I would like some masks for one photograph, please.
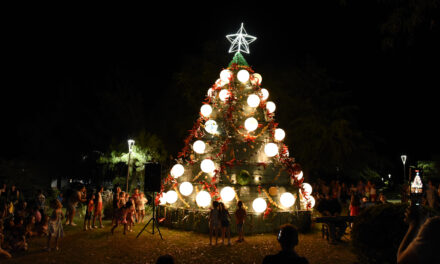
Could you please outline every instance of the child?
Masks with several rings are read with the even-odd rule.
[[[87,231],[88,229],[92,230],[91,221],[92,214],[94,207],[95,194],[91,194],[88,199],[87,203],[86,212],[84,220],[84,231]]]
[[[120,225],[118,224],[122,224],[124,225],[124,229],[123,233],[124,235],[126,234],[127,226],[127,214],[130,206],[131,208],[132,206],[131,201],[128,201],[125,205],[118,210],[118,216],[119,219],[113,227],[112,226],[111,233],[113,234],[115,229]]]
[[[102,223],[102,214],[103,202],[102,197],[103,187],[99,187],[95,197],[95,205],[92,224],[93,228],[97,228],[97,226],[95,226],[95,220],[97,216],[100,224],[99,228],[103,228],[104,227]]]
[[[357,216],[359,214],[360,210],[360,202],[358,196],[354,194],[352,194],[351,197],[350,205],[349,206],[350,216]]]
[[[131,204],[128,208],[126,220],[127,220],[128,230],[129,232],[133,232],[132,227],[134,226],[134,222],[136,211],[135,206],[135,202],[134,198],[130,198],[130,201],[129,201]]]
[[[143,220],[145,216],[145,204],[149,201],[146,198],[144,193],[140,193],[140,197],[139,202],[140,203],[139,208],[139,222],[143,222]]]
[[[221,225],[222,231],[222,244],[224,244],[225,233],[228,237],[228,245],[231,245],[230,240],[230,216],[228,210],[227,210],[222,202],[220,202],[219,205],[219,217]]]
[[[242,201],[238,201],[237,206],[237,210],[235,211],[235,215],[237,227],[237,229],[239,237],[237,241],[238,242],[243,242],[244,240],[244,236],[243,225],[245,221],[246,217],[246,211],[243,207],[243,205]]]
[[[212,205],[214,207],[212,208],[211,209],[209,215],[209,233],[210,245],[212,245],[212,236],[215,231],[215,236],[216,240],[215,243],[217,246],[218,238],[218,233],[220,224],[219,217],[219,212],[218,208],[219,204],[217,201],[213,201]]]
[[[140,206],[140,197],[139,188],[135,188],[134,192],[131,197],[132,200],[133,198],[133,202],[135,206],[135,213],[134,215],[136,223],[140,222],[139,221],[139,209],[138,209]]]
[[[37,226],[37,234],[40,238],[41,237],[48,235],[48,227],[49,219],[50,219],[48,215],[46,215]]]
[[[59,248],[59,239],[63,237],[64,233],[62,223],[63,214],[62,209],[62,205],[58,200],[54,200],[54,206],[53,204],[54,210],[50,218],[49,224],[48,226],[49,232],[46,250],[49,251],[51,250],[50,246],[50,242],[53,235],[55,238],[55,242],[56,246],[55,248],[58,252]]]

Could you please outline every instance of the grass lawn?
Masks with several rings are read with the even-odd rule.
[[[110,235],[110,221],[104,221],[105,228],[89,231],[82,231],[82,221],[77,219],[78,226],[74,227],[69,226],[64,228],[65,236],[61,241],[60,251],[45,252],[46,238],[35,238],[30,241],[28,252],[16,255],[10,260],[0,259],[1,263],[9,264],[16,263],[29,263],[33,264],[42,263],[104,263],[108,264],[137,263],[154,263],[158,256],[165,254],[171,254],[178,263],[261,263],[265,255],[277,253],[279,249],[275,234],[266,234],[247,236],[244,243],[235,243],[235,237],[231,238],[232,246],[220,245],[210,247],[208,235],[199,233],[161,228],[164,240],[162,240],[157,232],[153,235],[145,231],[152,231],[151,223],[137,240],[136,236],[145,224],[136,225],[133,232],[123,235],[121,227],[115,230],[115,235]],[[299,244],[296,249],[300,256],[304,256],[312,263],[341,263],[356,263],[356,257],[350,250],[350,244],[346,241],[337,245],[331,245],[321,238],[321,234],[315,226],[315,232],[308,234],[301,234]]]

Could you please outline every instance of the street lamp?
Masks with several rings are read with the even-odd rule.
[[[407,158],[407,156],[405,155],[401,155],[401,159],[403,164],[403,168],[404,174],[403,180],[405,181],[406,176],[405,176],[406,174],[405,165]]]
[[[126,180],[126,193],[128,193],[128,186],[130,171],[130,166],[131,154],[133,150],[133,148],[135,141],[131,139],[129,139],[128,142],[128,147],[129,151],[128,156],[128,168]]]

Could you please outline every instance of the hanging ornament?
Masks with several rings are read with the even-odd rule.
[[[267,205],[266,201],[262,198],[257,198],[253,201],[252,206],[255,212],[260,213],[264,212],[266,210],[267,206]]]
[[[306,198],[307,203],[308,207],[313,208],[315,205],[315,200],[313,196],[310,196]]]
[[[205,129],[208,133],[212,134],[216,134],[217,132],[218,126],[215,120],[208,120],[205,124]]]
[[[189,182],[182,182],[180,185],[179,190],[182,195],[186,196],[190,195],[193,191],[193,185]]]
[[[284,192],[280,197],[280,203],[281,203],[283,207],[288,208],[292,206],[294,204],[295,200],[294,195],[289,192]]]
[[[278,153],[278,146],[274,143],[267,143],[265,146],[264,150],[265,154],[269,157],[273,157],[277,155]]]
[[[274,136],[275,140],[280,141],[282,141],[285,137],[285,131],[283,129],[279,128],[277,128],[276,130],[275,128]]]
[[[266,109],[270,112],[268,113],[272,113],[276,110],[276,106],[275,103],[274,103],[271,101],[270,101],[266,103]]]
[[[229,90],[225,89],[222,89],[219,94],[219,97],[222,102],[225,102],[226,100],[230,95],[230,94]]]
[[[224,69],[226,70],[222,70],[220,74],[220,79],[224,82],[229,83],[230,81],[231,75],[232,77],[232,72],[230,70]]]
[[[179,164],[175,164],[172,168],[170,174],[171,172],[171,175],[175,178],[177,178],[183,175],[184,171],[184,169],[183,165]]]
[[[202,171],[206,173],[211,173],[215,170],[215,166],[214,162],[210,159],[204,159],[201,163],[201,165],[200,166]]]
[[[303,177],[303,173],[301,170],[299,173],[295,175],[297,179],[297,180],[301,180]]]
[[[267,89],[263,88],[262,88],[260,92],[261,92],[262,98],[263,101],[267,100],[269,96],[269,93]]]
[[[235,196],[235,192],[234,189],[228,186],[222,189],[220,193],[221,199],[226,202],[229,202],[233,200]]]
[[[209,97],[213,97],[214,93],[213,89],[211,88],[209,88],[207,92],[207,96]]]
[[[270,192],[268,193],[272,196],[274,196],[278,195],[278,188],[273,186],[271,187],[270,187],[268,191]]]
[[[172,190],[171,190],[166,193],[166,202],[170,204],[172,204],[176,202],[178,198],[178,196],[176,192]]]
[[[251,178],[250,173],[246,170],[242,170],[237,176],[237,183],[241,185],[248,185],[250,182]]]
[[[303,189],[305,194],[308,196],[309,195],[311,195],[312,191],[312,187],[311,185],[307,183],[303,183],[302,186]]]
[[[255,84],[261,85],[262,81],[262,76],[259,74],[258,73],[254,73],[253,75]]]
[[[201,114],[205,117],[209,117],[212,112],[212,107],[208,104],[204,104],[201,108],[200,110]]]
[[[161,197],[160,196],[159,201],[160,205],[165,205],[166,203],[166,193],[163,193]]]
[[[211,198],[210,194],[206,191],[203,190],[199,192],[196,197],[196,202],[198,206],[203,207],[209,206],[211,202]]]
[[[257,107],[260,103],[260,98],[259,96],[255,94],[252,94],[248,96],[247,100],[247,104],[251,107]]]
[[[245,124],[244,125],[247,131],[250,132],[251,132],[257,129],[258,127],[258,122],[254,117],[250,117],[245,120]]]
[[[238,53],[243,52],[248,54],[250,53],[249,48],[249,44],[256,40],[257,38],[253,36],[247,34],[246,29],[245,31],[244,26],[241,22],[241,26],[238,32],[236,33],[227,35],[226,37],[229,41],[231,44],[231,46],[229,50],[229,53],[238,52]]]
[[[194,142],[193,147],[194,151],[199,154],[203,154],[205,150],[206,145],[205,144],[202,140],[198,140]]]
[[[240,70],[237,74],[237,79],[242,83],[246,83],[249,79],[249,72],[246,70]]]

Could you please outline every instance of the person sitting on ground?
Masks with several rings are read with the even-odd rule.
[[[440,263],[440,256],[438,253],[440,250],[440,216],[428,217],[427,213],[420,207],[416,205],[412,205],[407,210],[405,214],[405,222],[409,224],[409,227],[407,232],[400,244],[397,255],[397,264],[414,263]]]
[[[294,226],[290,224],[285,225],[281,226],[280,231],[278,235],[278,241],[281,247],[281,251],[278,254],[265,256],[263,260],[263,264],[278,263],[305,264],[309,263],[308,262],[307,258],[301,257],[295,252],[294,247],[298,245],[298,231]]]

